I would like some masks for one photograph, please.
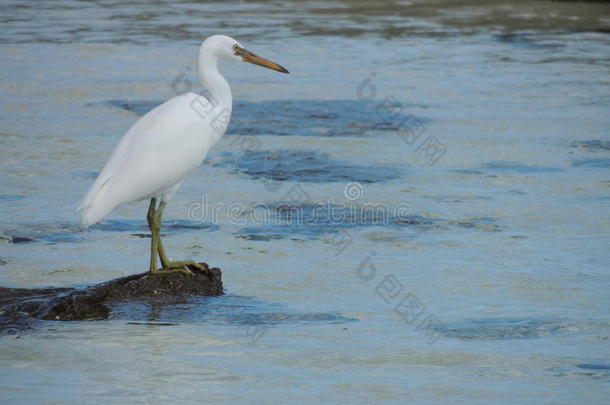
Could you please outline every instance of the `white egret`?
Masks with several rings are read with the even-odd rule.
[[[258,56],[243,48],[236,40],[224,35],[215,35],[206,39],[199,48],[198,63],[198,76],[204,90],[201,94],[187,93],[175,97],[155,108],[139,119],[126,133],[117,145],[96,180],[81,201],[78,210],[81,222],[86,227],[99,221],[120,205],[150,198],[147,219],[151,234],[150,274],[163,274],[176,271],[190,273],[188,266],[201,266],[191,261],[181,262],[170,262],[164,250],[160,235],[162,216],[166,204],[175,194],[186,177],[203,162],[211,146],[217,142],[227,129],[232,111],[232,96],[230,86],[218,70],[218,61],[244,61],[285,73],[289,72],[280,65]],[[157,255],[163,267],[158,268]]]

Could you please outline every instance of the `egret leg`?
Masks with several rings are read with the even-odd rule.
[[[149,208],[147,214],[147,219],[151,233],[151,246],[150,263],[149,270],[151,274],[158,274],[157,258],[158,246],[159,238],[158,229],[155,225],[155,214],[156,198],[152,198],[150,202]]]
[[[166,253],[160,235],[159,238],[159,242],[157,246],[159,258],[161,262],[163,268],[169,268],[170,261],[169,260]],[[158,216],[159,226],[161,225],[162,217],[166,204],[164,201],[160,201],[156,214]]]
[[[151,199],[151,206],[153,209],[152,216],[149,220],[149,224],[151,227],[151,233],[156,236],[156,241],[153,241],[151,245],[151,256],[154,255],[155,267],[157,253],[163,267],[157,271],[164,274],[172,272],[179,272],[192,275],[192,273],[188,267],[193,266],[201,270],[205,270],[205,268],[200,264],[193,261],[183,261],[171,262],[168,258],[163,245],[160,230],[162,222],[162,216],[167,203],[162,200],[156,208],[156,199]],[[151,257],[151,263],[154,258]],[[150,207],[149,209],[149,216],[150,214]],[[154,227],[155,232],[152,231]]]
[[[151,254],[149,271],[151,275],[157,275],[178,272],[192,275],[192,272],[185,267],[166,267],[164,263],[162,270],[158,268],[157,255],[164,258],[162,260],[168,261],[161,243],[160,231],[161,225],[161,216],[165,203],[161,202],[157,209],[156,198],[152,198],[149,207],[147,215],[147,219],[151,233]]]

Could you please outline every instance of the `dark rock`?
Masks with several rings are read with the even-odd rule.
[[[107,319],[110,314],[112,303],[156,297],[191,296],[215,296],[223,294],[222,275],[219,268],[211,268],[202,262],[203,270],[193,266],[189,268],[194,275],[183,274],[178,272],[151,276],[148,272],[120,278],[83,289],[64,288],[40,289],[22,289],[0,288],[0,316],[9,317],[16,313],[26,314],[30,317],[39,319],[64,321],[69,320],[92,320]]]

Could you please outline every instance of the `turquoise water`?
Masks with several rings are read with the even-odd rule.
[[[13,287],[84,286],[147,269],[146,202],[125,206],[88,231],[79,228],[74,210],[119,138],[140,115],[179,92],[196,88],[195,58],[200,40],[215,32],[231,35],[255,52],[288,67],[288,76],[247,65],[222,66],[235,95],[234,123],[203,166],[187,180],[166,211],[165,240],[171,257],[203,260],[224,270],[225,297],[117,305],[108,321],[56,323],[23,321],[0,336],[0,398],[3,403],[160,403],[164,401],[250,403],[372,403],[603,403],[610,393],[610,297],[608,293],[610,250],[610,105],[608,6],[590,4],[574,9],[562,3],[540,6],[431,3],[381,3],[376,10],[363,2],[312,3],[264,2],[209,4],[186,2],[167,4],[65,1],[33,7],[14,0],[1,8],[0,127],[0,285]]]

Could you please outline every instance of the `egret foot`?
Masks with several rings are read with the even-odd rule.
[[[177,267],[173,268],[163,268],[156,270],[158,271],[153,271],[149,272],[150,275],[157,276],[162,275],[179,273],[191,276],[194,276],[194,273],[186,267]]]
[[[185,269],[194,268],[203,272],[207,270],[207,268],[203,265],[199,263],[192,261],[178,261],[174,262],[167,262],[163,264],[163,269],[174,269],[181,268]]]
[[[151,275],[159,275],[173,273],[181,273],[194,276],[196,271],[205,274],[208,270],[207,266],[193,261],[178,261],[174,262],[170,261],[166,253],[161,239],[160,232],[162,217],[166,204],[163,200],[157,205],[157,199],[152,197],[149,207],[147,218],[151,234],[151,247],[150,266],[149,271]],[[157,255],[161,262],[161,269],[158,268]]]

